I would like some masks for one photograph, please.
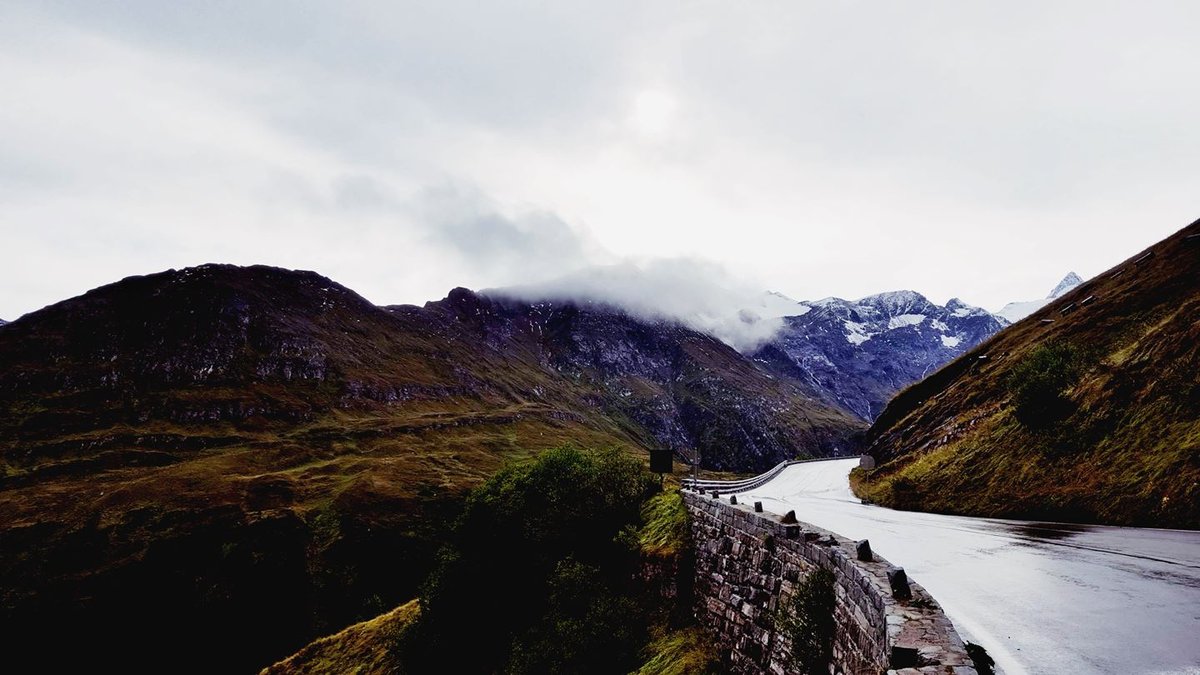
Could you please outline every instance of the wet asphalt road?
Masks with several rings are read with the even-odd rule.
[[[858,459],[792,465],[766,485],[741,493],[743,501],[763,500],[765,510],[781,514],[794,508],[798,518],[853,539],[869,539],[876,553],[899,566],[934,595],[966,639],[984,645],[1006,675],[1097,673],[1200,673],[1200,532],[984,519],[898,511],[862,504],[850,493],[847,475]]]

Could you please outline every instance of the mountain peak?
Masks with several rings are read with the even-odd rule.
[[[1049,299],[1057,299],[1074,288],[1083,283],[1083,279],[1072,271],[1067,274],[1050,293],[1047,297]]]
[[[892,315],[908,313],[921,313],[927,310],[931,305],[930,301],[919,293],[909,290],[900,290],[881,293],[865,297],[859,300],[858,304],[871,306]]]

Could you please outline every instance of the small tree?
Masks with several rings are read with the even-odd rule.
[[[823,566],[808,574],[800,583],[786,608],[777,619],[777,627],[790,638],[792,647],[790,656],[797,671],[806,675],[827,675],[832,658],[835,629],[834,609],[835,605],[834,574]]]

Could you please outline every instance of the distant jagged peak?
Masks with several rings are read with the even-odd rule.
[[[967,303],[956,297],[946,301],[945,309],[957,317],[991,315],[991,313],[984,309]]]
[[[1054,300],[1061,297],[1083,283],[1083,279],[1073,271],[1066,275],[1050,293],[1046,298],[1026,301],[1010,302],[995,314],[1010,323],[1015,323],[1034,313]]]
[[[811,306],[818,307],[826,307],[840,305],[849,305],[851,303],[841,298],[832,296],[813,301],[809,301],[805,303]]]
[[[1050,293],[1046,299],[1056,299],[1083,283],[1083,279],[1072,270],[1066,275]]]
[[[899,290],[880,293],[865,297],[859,300],[857,304],[873,307],[889,315],[910,314],[919,314],[924,313],[934,306],[926,297],[916,291],[906,290]]]

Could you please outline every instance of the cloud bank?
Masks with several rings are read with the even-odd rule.
[[[714,262],[695,259],[650,259],[589,268],[564,277],[541,283],[482,291],[486,295],[508,297],[526,301],[588,302],[615,306],[643,319],[658,321],[674,321],[711,335],[741,351],[749,351],[769,340],[783,325],[774,303],[767,305],[779,296],[769,296],[761,287],[750,281],[733,276],[727,269]],[[798,303],[793,303],[797,314],[803,311]]]

